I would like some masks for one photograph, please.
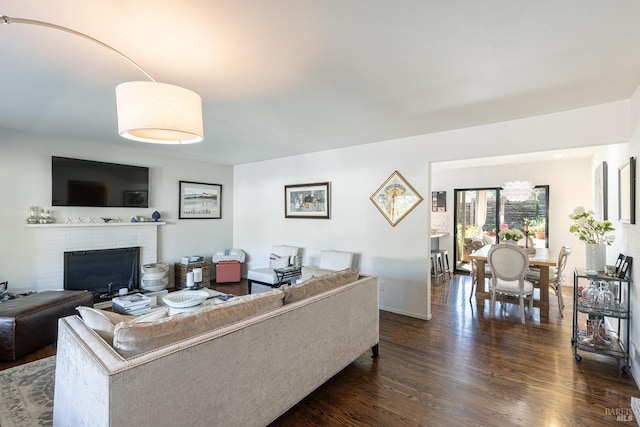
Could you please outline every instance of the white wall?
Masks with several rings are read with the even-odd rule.
[[[621,224],[614,221],[614,225],[617,229],[617,239],[612,251],[608,251],[608,259],[612,254],[622,253],[634,257],[631,278],[636,281],[631,285],[631,299],[630,304],[631,314],[630,329],[632,373],[637,383],[640,378],[640,309],[640,292],[637,284],[640,280],[640,217],[638,216],[640,200],[640,187],[638,183],[638,173],[636,169],[636,190],[635,194],[636,204],[636,224]],[[613,193],[614,197],[609,197],[609,212],[615,214],[609,219],[617,219],[617,182],[617,168],[633,156],[638,161],[640,154],[640,123],[637,118],[640,110],[640,88],[638,88],[631,99],[631,116],[633,121],[632,134],[626,151],[616,151],[604,153],[603,158],[597,160],[607,160],[609,164],[609,194]]]
[[[35,231],[25,226],[31,204],[52,209],[57,222],[61,222],[67,217],[119,217],[126,222],[134,215],[150,216],[157,209],[168,224],[159,227],[158,242],[158,258],[170,263],[178,262],[182,255],[197,254],[210,256],[218,249],[232,248],[233,200],[233,174],[230,166],[209,163],[153,154],[137,148],[135,143],[131,143],[131,148],[116,144],[112,147],[81,141],[68,141],[40,135],[22,133],[0,129],[0,234],[2,241],[0,248],[0,281],[8,280],[10,292],[22,292],[36,289],[35,249],[39,242],[35,241]],[[150,168],[150,208],[81,208],[61,207],[51,208],[51,155],[145,166]],[[181,180],[223,184],[222,220],[178,220],[178,182]]]
[[[270,247],[275,244],[299,245],[304,248],[304,264],[314,264],[321,249],[338,249],[360,253],[360,268],[363,273],[378,275],[381,279],[380,304],[383,309],[422,318],[431,318],[428,262],[430,223],[431,162],[617,143],[627,141],[629,137],[629,101],[621,101],[577,110],[426,135],[237,166],[234,170],[234,244],[249,253],[248,268],[267,266]],[[426,200],[395,227],[391,227],[369,200],[370,196],[394,170],[398,170]],[[284,219],[284,185],[317,182],[330,181],[332,185],[332,211],[330,220]]]

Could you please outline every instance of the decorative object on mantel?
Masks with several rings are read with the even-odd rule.
[[[394,171],[389,177],[370,197],[371,201],[382,214],[393,228],[420,203],[423,199],[418,193],[402,176],[398,171]]]
[[[157,222],[161,217],[161,215],[157,210],[152,213],[152,219]]]
[[[46,210],[37,206],[30,206],[30,215],[26,220],[27,224],[50,224],[54,222],[51,211],[50,210]]]
[[[526,236],[518,229],[514,229],[506,228],[499,231],[498,235],[501,241],[505,243],[512,244],[516,245],[518,241],[522,240]]]
[[[0,16],[0,23],[9,24],[23,24],[34,25],[54,29],[72,34],[93,42],[117,54],[140,70],[151,81],[136,81],[120,83],[116,88],[116,104],[119,135],[128,139],[143,142],[165,144],[189,144],[203,141],[202,102],[200,96],[190,90],[177,86],[158,82],[144,69],[130,58],[114,48],[88,35],[66,27],[42,21],[4,16]]]
[[[614,229],[611,222],[607,220],[600,221],[596,221],[593,211],[587,211],[581,206],[575,208],[569,216],[574,222],[568,230],[578,236],[580,240],[585,242],[586,263],[585,270],[594,270],[600,272],[604,272],[606,263],[606,246],[612,244],[615,238],[611,233]]]

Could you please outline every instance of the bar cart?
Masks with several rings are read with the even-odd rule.
[[[572,344],[576,361],[581,361],[582,357],[578,352],[588,352],[613,357],[623,361],[622,372],[630,373],[629,350],[630,311],[629,307],[631,283],[631,279],[625,276],[624,278],[607,275],[602,272],[595,274],[588,273],[582,268],[575,268],[574,273],[574,292]],[[604,318],[610,318],[612,322],[611,327],[617,322],[617,330],[608,330]],[[580,291],[580,281],[587,284],[584,289]],[[581,328],[581,320],[585,328]]]

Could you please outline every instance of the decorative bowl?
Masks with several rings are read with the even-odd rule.
[[[152,278],[148,278],[146,274],[141,281],[141,288],[147,291],[158,291],[166,288],[168,284],[168,277]]]
[[[171,307],[176,308],[182,308],[195,306],[200,304],[209,297],[209,293],[206,291],[199,291],[186,291],[174,292],[162,298],[165,304]]]
[[[162,273],[167,272],[169,268],[168,264],[160,262],[161,263],[152,263],[143,265],[143,271],[146,273]]]

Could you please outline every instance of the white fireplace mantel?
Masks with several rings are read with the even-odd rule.
[[[140,247],[140,259],[141,265],[157,262],[157,235],[158,227],[167,223],[153,221],[132,223],[119,222],[99,223],[74,223],[30,224],[26,226],[35,232],[37,255],[37,292],[48,290],[59,290],[64,288],[64,253],[70,251],[93,250],[133,247]]]
[[[119,222],[97,223],[62,223],[40,224],[27,224],[26,226],[30,228],[53,228],[82,227],[115,227],[138,226],[156,226],[165,225],[167,222],[146,221],[148,222],[140,221],[142,222]]]

